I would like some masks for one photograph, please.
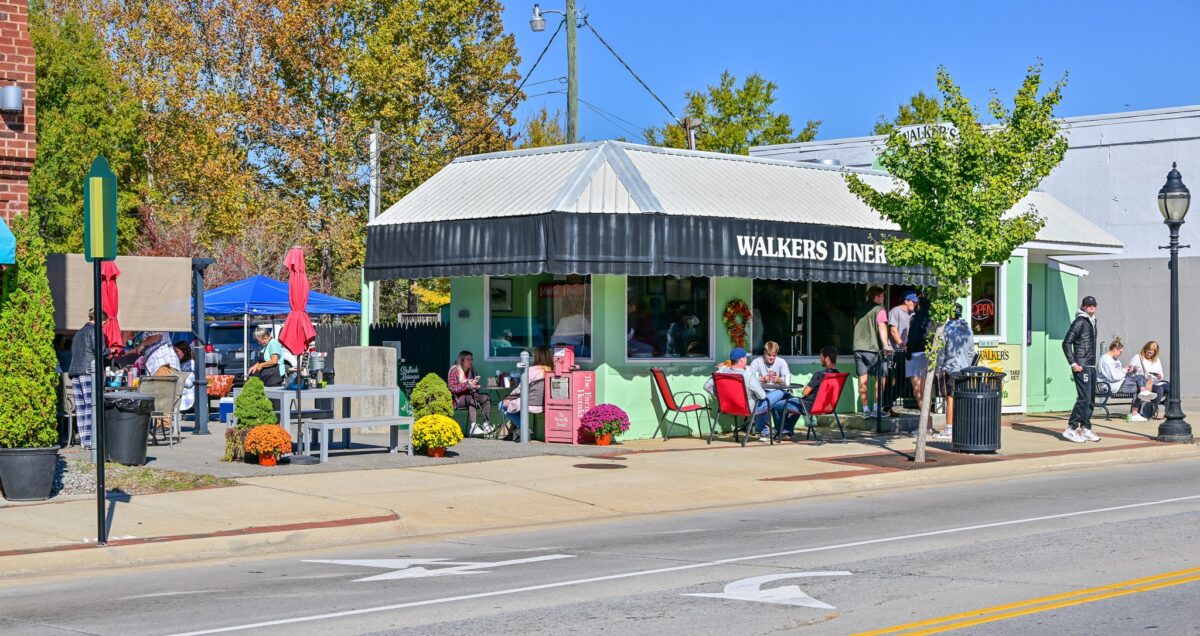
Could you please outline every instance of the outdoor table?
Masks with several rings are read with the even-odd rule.
[[[342,400],[342,417],[331,420],[322,420],[322,436],[320,450],[321,462],[326,461],[331,427],[342,428],[342,443],[348,448],[350,443],[350,427],[357,426],[388,425],[390,429],[390,441],[389,452],[396,453],[399,449],[398,432],[403,423],[399,422],[400,388],[347,384],[330,384],[323,388],[301,390],[301,398],[314,399]],[[392,397],[394,416],[350,418],[350,400],[368,397]],[[290,431],[292,412],[290,401],[296,397],[296,390],[282,387],[269,387],[264,390],[267,398],[280,401],[280,426]],[[310,449],[307,438],[302,429],[298,427],[297,438],[302,454],[308,454]],[[410,427],[410,441],[407,447],[407,455],[413,455]],[[297,413],[301,410],[297,403]]]
[[[772,383],[762,383],[761,385],[763,389],[768,391],[773,390],[778,390],[789,391],[798,389],[802,389],[807,385],[803,384],[794,384]]]

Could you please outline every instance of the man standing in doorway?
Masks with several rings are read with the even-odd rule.
[[[1091,420],[1092,410],[1091,375],[1096,364],[1097,328],[1095,314],[1097,307],[1097,300],[1092,296],[1087,296],[1082,300],[1081,307],[1063,340],[1063,351],[1073,373],[1077,394],[1077,398],[1063,436],[1066,440],[1078,443],[1089,441],[1098,441],[1099,437],[1093,433]]]
[[[865,418],[875,416],[879,407],[878,400],[886,375],[883,357],[891,355],[892,351],[888,335],[887,312],[883,305],[884,293],[883,289],[877,286],[871,286],[867,291],[865,305],[857,312],[853,335],[853,344],[860,399]],[[870,375],[876,376],[876,399],[873,403],[868,401],[868,382]]]

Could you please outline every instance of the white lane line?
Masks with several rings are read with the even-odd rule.
[[[485,598],[617,580],[697,569],[721,565],[887,543],[1017,525],[1134,509],[1196,500],[1200,499],[1200,495],[1189,496],[1072,512],[1003,521],[830,545],[746,556],[653,569],[636,571],[463,595],[290,618],[180,633],[170,636],[196,636],[315,621]]]

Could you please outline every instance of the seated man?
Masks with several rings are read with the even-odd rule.
[[[780,345],[773,341],[766,341],[763,346],[763,356],[757,358],[750,364],[749,369],[761,383],[782,384],[790,384],[790,370],[788,364],[778,356]],[[787,399],[793,397],[783,389],[773,389],[766,392],[766,398],[770,409],[777,420],[783,421],[785,406]],[[783,427],[780,434],[785,437],[791,437],[791,428]]]
[[[1129,421],[1144,422],[1149,420],[1139,413],[1142,401],[1150,401],[1156,399],[1157,395],[1153,391],[1153,380],[1141,375],[1135,365],[1122,366],[1119,359],[1123,349],[1123,344],[1120,337],[1114,337],[1105,355],[1100,357],[1097,372],[1100,379],[1108,384],[1113,394],[1140,391],[1137,399],[1133,400]]]
[[[801,413],[811,413],[814,406],[818,391],[825,376],[830,373],[837,373],[836,363],[838,354],[837,348],[833,346],[826,346],[820,350],[820,361],[823,368],[815,372],[811,377],[798,398],[792,398],[787,405],[787,420],[784,425],[785,435],[790,436]]]
[[[748,354],[744,348],[736,347],[731,351],[729,361],[721,364],[715,373],[736,373],[743,376],[745,385],[747,399],[754,416],[755,426],[760,432],[760,441],[765,442],[770,441],[771,432],[768,421],[770,411],[766,400],[766,393],[754,373],[750,372],[747,365]],[[705,383],[704,388],[710,395],[716,396],[716,389],[714,380],[710,377]]]

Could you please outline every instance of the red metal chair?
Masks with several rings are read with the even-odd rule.
[[[713,438],[716,422],[722,414],[733,416],[735,420],[734,432],[735,436],[735,442],[739,440],[738,430],[743,427],[736,425],[736,418],[744,418],[745,437],[741,438],[740,442],[743,447],[750,436],[754,422],[753,409],[750,404],[746,392],[744,375],[735,373],[716,373],[712,374],[717,401],[717,414],[710,427],[709,445]],[[774,433],[769,438],[771,444],[774,444]],[[768,427],[770,424],[770,418],[768,413]],[[762,399],[759,403],[766,401]]]
[[[804,400],[799,400],[801,411],[804,416],[807,429],[806,440],[815,437],[819,443],[823,441],[814,428],[815,423],[814,418],[818,415],[833,415],[840,431],[843,443],[848,442],[843,426],[837,413],[836,408],[848,378],[848,373],[828,373],[823,376],[815,397],[811,411],[807,408]]]
[[[671,427],[682,425],[690,429],[687,418],[689,414],[695,414],[698,433],[702,434],[700,418],[700,412],[704,411],[710,422],[710,434],[713,426],[713,422],[707,399],[698,393],[684,391],[677,393],[672,393],[665,374],[661,368],[652,368],[651,372],[657,389],[662,399],[664,410],[659,421],[664,443],[668,439]],[[681,413],[685,418],[685,423],[677,424],[677,419]],[[668,413],[672,414],[671,419],[667,420]]]

